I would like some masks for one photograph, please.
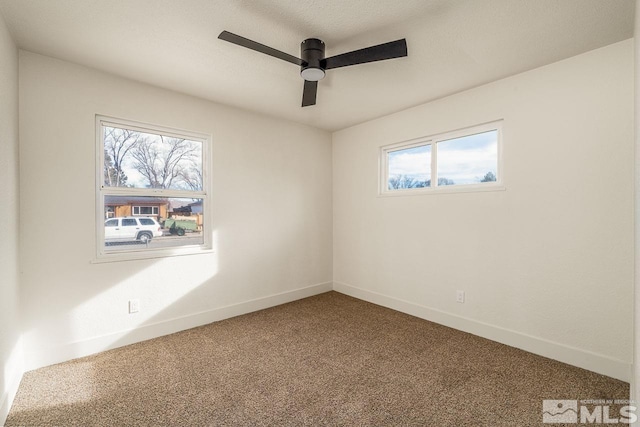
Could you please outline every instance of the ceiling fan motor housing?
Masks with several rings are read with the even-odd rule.
[[[304,79],[310,81],[318,81],[324,77],[324,68],[322,64],[325,56],[325,45],[323,41],[313,38],[304,40],[301,44],[301,57],[303,64],[301,67],[301,74]]]

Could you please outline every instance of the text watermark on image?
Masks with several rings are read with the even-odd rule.
[[[552,424],[557,423],[571,424],[582,423],[605,424],[628,424],[635,423],[638,419],[636,413],[636,409],[635,402],[629,400],[615,399],[585,399],[583,400],[543,400],[542,410],[543,418],[543,423],[548,423]]]

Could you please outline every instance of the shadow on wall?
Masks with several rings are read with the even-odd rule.
[[[213,251],[208,253],[123,262],[80,265],[76,271],[77,260],[72,260],[63,279],[66,283],[54,282],[46,297],[26,295],[27,301],[32,301],[31,324],[25,326],[26,369],[30,370],[183,330],[281,303],[288,298],[301,298],[321,285],[331,282],[324,272],[329,271],[316,255],[323,236],[304,239],[310,218],[297,212],[294,205],[279,207],[295,218],[269,227],[258,224],[249,227],[243,221],[227,226],[222,244],[218,244],[218,228],[212,232]],[[140,312],[128,314],[128,300],[140,299]],[[58,295],[62,289],[74,299]],[[302,197],[297,204],[299,210],[304,206]],[[50,296],[50,304],[41,303]]]
[[[145,333],[136,332],[143,325],[182,316],[190,312],[189,307],[184,311],[180,311],[184,306],[171,308],[177,302],[200,287],[202,293],[211,293],[211,280],[218,272],[217,252],[215,246],[213,253],[130,261],[89,264],[77,270],[73,269],[64,276],[68,282],[65,291],[73,294],[73,298],[52,297],[49,304],[32,304],[30,316],[31,324],[25,325],[23,336],[26,352],[26,369],[28,370],[79,357],[145,339]],[[128,300],[139,299],[143,307],[139,313],[129,314]],[[201,296],[192,301],[191,313],[198,301],[205,307],[205,297]],[[160,334],[175,332],[161,330]],[[63,284],[50,284],[62,288]]]

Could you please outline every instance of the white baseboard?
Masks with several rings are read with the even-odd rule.
[[[630,363],[592,352],[500,327],[431,308],[339,282],[334,282],[333,290],[360,299],[466,332],[549,358],[627,382],[632,382],[632,368]]]
[[[31,370],[108,350],[178,332],[233,317],[272,307],[333,290],[332,282],[323,283],[280,293],[202,312],[192,314],[155,323],[143,325],[133,329],[113,333],[63,345],[48,349],[37,349],[37,351],[28,353],[25,362],[25,371]]]
[[[0,426],[4,425],[8,414],[17,392],[25,370],[23,368],[23,356],[21,339],[17,341],[8,359],[4,365],[4,373],[5,385],[0,396]]]
[[[406,301],[339,282],[327,282],[256,299],[164,321],[145,325],[132,329],[71,343],[48,349],[41,349],[25,354],[24,371],[27,371],[150,339],[252,312],[272,307],[333,290],[360,299],[466,332],[575,366],[628,382],[632,381],[632,368],[630,363],[603,355],[478,321]],[[1,416],[7,405],[8,398],[3,396]],[[14,396],[21,376],[14,383]]]

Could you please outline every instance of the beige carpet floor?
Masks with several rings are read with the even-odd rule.
[[[542,426],[542,399],[629,399],[629,384],[333,292],[331,292],[299,301],[26,373],[7,420],[7,426],[272,426],[304,425],[379,426]]]

